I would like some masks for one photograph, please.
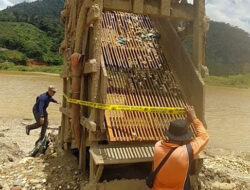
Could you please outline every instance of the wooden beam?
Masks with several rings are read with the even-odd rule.
[[[205,109],[204,98],[205,93],[204,88],[204,82],[200,75],[198,71],[195,67],[189,55],[186,51],[182,44],[181,40],[178,35],[175,29],[168,18],[155,18],[151,17],[151,20],[156,29],[158,30],[161,35],[160,44],[162,52],[166,59],[173,69],[180,82],[185,98],[189,104],[194,106],[197,113],[198,118],[204,123],[205,123],[204,113]]]
[[[126,0],[104,0],[103,3],[103,8],[107,10],[115,10],[119,11],[132,12],[132,5],[130,1]]]
[[[102,175],[104,167],[103,165],[99,165],[96,172],[94,181],[97,183],[98,183]]]
[[[139,14],[143,14],[143,12],[144,0],[134,0],[133,3],[133,12]]]
[[[96,21],[101,17],[100,10],[99,6],[97,4],[93,4],[95,5],[92,5],[88,12],[87,17],[87,24],[88,26],[92,24]]]
[[[141,12],[140,14],[150,15],[163,16],[167,16],[171,18],[179,19],[188,20],[190,21],[194,19],[194,9],[193,5],[189,4],[174,4],[171,6],[170,0],[150,0],[144,1],[142,8],[135,7],[135,2],[137,1],[133,1],[133,4],[131,4],[131,0],[104,0],[104,9],[107,10],[115,11],[132,12],[137,13],[137,11]],[[140,11],[143,10],[143,12]]]
[[[98,67],[101,65],[97,64],[96,59],[92,59],[88,61],[84,64],[84,74],[96,73],[98,71]]]
[[[107,94],[108,82],[108,76],[105,66],[105,64],[103,56],[101,58],[101,69],[100,76],[101,74],[100,79],[100,102],[102,103],[106,103]],[[106,129],[104,124],[105,110],[99,110],[99,120],[98,124],[99,122],[100,128],[102,133],[106,132]]]
[[[172,0],[161,0],[161,15],[166,16],[170,16],[171,1]]]
[[[81,143],[79,153],[79,169],[82,170],[83,173],[85,173],[86,169],[86,159],[87,155],[86,148],[86,130],[83,126],[82,128],[81,139]]]
[[[95,122],[92,121],[84,117],[82,117],[80,121],[80,124],[85,128],[86,128],[92,132],[95,132],[96,130],[96,126]]]
[[[92,155],[91,157],[91,153],[90,155],[89,170],[89,181],[92,182],[95,180],[96,165],[95,164]]]
[[[198,71],[201,72],[201,66],[204,65],[205,65],[205,37],[204,26],[205,8],[205,0],[194,0],[195,12],[195,19],[193,25],[193,52],[192,50],[193,60],[194,64]]]
[[[60,107],[60,112],[61,112],[65,115],[70,118],[72,118],[72,114],[71,110],[68,109],[63,107]]]

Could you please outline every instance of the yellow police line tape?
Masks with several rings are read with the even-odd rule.
[[[183,114],[185,113],[185,109],[184,108],[166,107],[159,107],[141,106],[137,106],[121,105],[105,104],[92,102],[79,100],[70,98],[67,95],[63,94],[67,102],[80,105],[85,106],[92,108],[104,110],[108,110],[127,111],[131,111],[146,112],[150,113],[152,112],[156,113],[175,114]]]

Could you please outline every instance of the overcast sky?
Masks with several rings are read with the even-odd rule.
[[[207,14],[210,18],[212,20],[224,22],[229,23],[234,26],[237,26],[249,32],[250,34],[250,0],[206,0],[206,8]],[[23,0],[0,0],[0,10],[5,9],[7,6],[11,6],[20,2],[25,1]],[[191,2],[194,0],[189,0],[187,1]],[[25,0],[28,1],[35,1],[33,0]]]

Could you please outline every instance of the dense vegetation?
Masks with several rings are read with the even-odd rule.
[[[27,58],[33,58],[39,61],[47,62],[52,65],[57,65],[62,63],[62,60],[58,53],[60,43],[63,39],[63,26],[60,25],[59,20],[60,12],[63,8],[65,0],[41,0],[30,3],[25,2],[6,9],[0,12],[0,47],[4,47],[19,52],[17,58],[8,60],[16,63],[23,64]],[[245,74],[250,73],[250,38],[248,33],[236,27],[233,27],[228,24],[211,21],[210,25],[210,29],[207,36],[206,62],[209,68],[211,75],[220,75],[225,76],[235,74]],[[191,53],[192,46],[191,39],[187,39],[186,46]],[[0,52],[0,60],[6,60],[7,55]],[[9,52],[9,54],[13,54],[13,52]]]
[[[206,49],[207,57],[207,64],[210,70],[211,74],[216,75],[224,75],[239,74],[243,74],[250,73],[250,37],[248,33],[241,29],[237,27],[233,27],[228,24],[216,22],[210,22],[210,29],[207,35],[207,51]]]
[[[42,31],[36,27],[30,24],[21,22],[20,23],[12,22],[0,22],[0,46],[6,48],[13,50],[16,50],[23,53],[26,57],[33,58],[40,61],[48,63],[48,64],[57,65],[61,63],[61,57],[59,56],[57,51],[53,51],[53,43],[51,39],[47,36],[45,32]],[[3,54],[7,54],[4,52],[0,52],[0,57],[3,57]],[[22,61],[18,63],[24,63]]]
[[[13,50],[17,50],[25,54],[29,58],[33,58],[39,61],[45,62],[52,65],[57,65],[62,63],[62,58],[59,56],[58,51],[60,44],[63,39],[63,26],[60,25],[59,20],[60,11],[63,9],[64,4],[64,0],[43,0],[30,3],[25,2],[6,9],[0,12],[0,47],[7,48]]]
[[[228,24],[224,23],[211,21],[210,24],[210,28],[207,34],[206,45],[206,64],[208,67],[211,75],[223,76],[239,74],[243,74],[250,73],[250,37],[248,33],[238,27],[234,27]],[[190,38],[185,40],[185,45],[188,51],[192,54],[192,39]]]

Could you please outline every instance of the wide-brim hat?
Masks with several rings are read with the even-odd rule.
[[[191,131],[188,126],[188,124],[186,120],[177,120],[170,122],[169,130],[167,130],[166,129],[165,134],[170,140],[179,141],[186,141],[190,140],[193,136],[192,132]]]

